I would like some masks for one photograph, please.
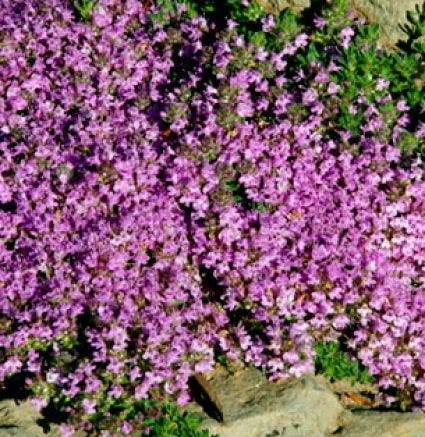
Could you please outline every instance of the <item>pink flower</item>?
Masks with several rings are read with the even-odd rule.
[[[88,414],[95,414],[96,412],[96,408],[95,408],[97,403],[96,400],[92,399],[89,399],[85,398],[82,402],[82,407],[85,413]]]
[[[326,26],[326,22],[323,17],[315,17],[313,20],[315,27],[320,29]]]
[[[305,33],[301,33],[296,36],[294,43],[297,48],[305,46],[308,44],[308,40],[309,38],[307,34]]]
[[[416,132],[416,135],[420,137],[425,137],[425,123],[423,122],[422,121],[419,125],[419,126]]]
[[[340,88],[340,86],[334,82],[331,82],[329,85],[327,90],[329,94],[337,94],[339,92]]]
[[[251,103],[247,102],[239,102],[237,105],[237,109],[236,111],[239,116],[244,117],[250,117],[253,115],[254,111],[253,107],[252,107]]]
[[[9,187],[3,180],[1,176],[0,177],[0,203],[6,203],[12,200],[12,193]]]
[[[315,103],[318,98],[318,95],[316,90],[312,88],[310,88],[305,92],[303,93],[302,100],[303,104],[307,105],[310,104]]]
[[[141,377],[141,372],[139,367],[133,367],[135,368],[131,369],[129,373],[130,379],[133,383],[137,379]]]
[[[131,424],[127,421],[124,421],[121,426],[121,430],[124,435],[130,435],[133,430],[133,428]]]
[[[266,17],[262,18],[261,23],[262,21],[262,30],[265,32],[270,32],[275,26],[276,25],[275,20],[273,15],[267,15]]]
[[[390,81],[384,78],[378,78],[376,88],[377,90],[381,91],[385,89],[390,85]]]
[[[282,71],[286,68],[287,64],[287,61],[282,59],[283,53],[273,53],[271,57],[271,61],[274,65],[277,71]]]
[[[23,365],[22,361],[18,358],[19,357],[15,355],[8,358],[4,364],[4,367],[7,373],[11,373],[9,374],[15,373],[21,369]]]
[[[404,112],[404,111],[408,111],[410,109],[405,100],[401,100],[399,101],[398,101],[396,106],[397,110]]]
[[[75,433],[73,426],[65,424],[61,424],[63,425],[60,425],[59,429],[61,437],[73,437]]]
[[[383,77],[376,80],[379,97],[353,95],[344,103],[333,97],[345,83],[330,80],[340,68],[340,47],[325,46],[329,66],[318,60],[299,68],[295,53],[309,42],[307,34],[294,35],[277,54],[255,47],[234,31],[235,20],[223,32],[203,17],[183,18],[178,14],[165,25],[154,21],[141,0],[101,0],[87,23],[76,22],[68,2],[53,1],[55,11],[39,6],[39,0],[20,1],[18,15],[13,1],[0,1],[0,16],[7,25],[0,49],[0,310],[2,318],[0,380],[19,372],[37,373],[58,395],[75,398],[66,409],[72,423],[94,428],[85,415],[103,411],[97,393],[108,379],[107,396],[149,398],[151,392],[178,397],[179,404],[188,401],[187,380],[193,371],[209,371],[217,343],[230,359],[239,359],[269,371],[274,378],[311,372],[314,341],[335,335],[350,324],[351,311],[359,317],[346,344],[363,361],[391,393],[407,389],[425,409],[424,383],[420,374],[424,365],[425,285],[425,185],[420,157],[401,167],[402,152],[396,146],[408,121],[408,106]],[[140,417],[127,421],[110,415],[112,434],[140,433]],[[356,32],[357,21],[343,29],[338,39],[347,47]],[[396,99],[398,120],[382,116],[383,105]],[[352,135],[342,123],[346,111],[357,114]],[[269,15],[262,23],[266,31],[272,31],[275,19]],[[49,345],[47,353],[31,349],[31,344]],[[47,396],[36,399],[40,407],[50,401]],[[315,19],[318,28],[326,25],[324,18]],[[425,135],[422,123],[413,135]],[[125,387],[116,382],[126,375]],[[233,315],[242,314],[236,327]]]
[[[350,322],[350,321],[349,317],[344,314],[337,314],[333,319],[332,323],[334,327],[334,328],[339,330],[345,328]]]
[[[341,67],[339,66],[332,60],[329,64],[327,68],[329,72],[333,72],[340,71],[341,69]]]
[[[348,108],[348,112],[353,115],[358,113],[358,110],[356,106],[352,104],[350,104]]]
[[[212,368],[212,364],[211,360],[202,360],[195,364],[195,371],[199,373],[204,373],[209,372]]]
[[[90,377],[86,379],[86,383],[85,392],[90,393],[96,393],[101,387],[102,386],[102,382],[98,379],[93,377]]]
[[[104,8],[100,7],[96,7],[93,12],[93,23],[100,27],[105,27],[111,24],[112,22],[112,15],[107,12]]]
[[[397,121],[397,125],[402,127],[406,127],[409,123],[410,122],[410,118],[407,114],[403,114]]]
[[[321,83],[325,83],[330,81],[329,75],[327,74],[325,70],[321,69],[317,74],[314,79],[317,82]]]
[[[178,405],[186,405],[190,400],[190,398],[187,392],[183,391],[185,392],[180,392],[176,399]]]
[[[51,371],[46,373],[46,381],[49,383],[53,384],[57,382],[60,376],[61,375],[57,372]]]
[[[235,20],[231,19],[228,19],[227,22],[227,26],[229,30],[231,30],[237,27],[238,25],[238,24]]]
[[[118,384],[113,384],[111,388],[108,392],[108,395],[112,397],[117,399],[122,396],[123,392],[123,388]]]
[[[73,397],[77,395],[80,391],[80,388],[76,385],[71,385],[71,386],[63,391],[63,392],[65,395],[66,396]]]
[[[344,28],[343,28],[341,32],[340,31],[340,36],[342,39],[342,46],[345,48],[347,48],[351,40],[355,33],[352,27],[348,26]]]
[[[48,405],[48,401],[45,397],[39,396],[35,397],[32,397],[30,401],[33,406],[38,410],[40,411]]]
[[[151,386],[148,384],[144,383],[137,386],[136,385],[135,392],[135,398],[138,399],[143,399],[148,397],[148,393]]]

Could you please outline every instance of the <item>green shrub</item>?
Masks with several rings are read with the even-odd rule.
[[[347,352],[344,352],[338,342],[317,342],[315,345],[316,358],[315,356],[315,365],[316,373],[322,374],[331,379],[332,380],[337,380],[347,378],[354,384],[355,382],[366,383],[372,382],[373,378],[368,372],[367,368],[361,365],[358,360],[351,359]]]

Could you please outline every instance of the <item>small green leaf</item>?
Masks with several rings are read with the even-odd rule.
[[[86,21],[90,20],[94,9],[98,1],[94,0],[74,0],[72,4],[73,4],[74,10],[76,14],[78,19],[82,21]]]

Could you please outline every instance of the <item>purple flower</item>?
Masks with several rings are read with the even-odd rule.
[[[382,106],[396,97],[383,77],[375,85],[385,92],[372,102],[362,95],[343,102],[339,81],[331,82],[342,55],[336,47],[329,47],[330,65],[317,61],[300,68],[286,68],[294,63],[297,51],[309,43],[306,33],[284,43],[280,53],[253,46],[235,32],[236,21],[223,30],[201,17],[187,18],[180,10],[164,27],[139,0],[99,1],[89,22],[77,22],[68,4],[53,0],[43,7],[35,0],[14,2],[0,2],[0,14],[4,36],[0,50],[0,225],[0,349],[0,380],[22,371],[38,374],[26,382],[36,391],[45,386],[57,397],[73,397],[68,430],[91,426],[85,414],[108,414],[98,394],[106,393],[107,398],[144,399],[154,393],[170,396],[180,403],[188,402],[188,379],[193,372],[207,372],[213,367],[213,352],[218,345],[228,357],[261,367],[274,379],[311,372],[314,364],[314,342],[338,337],[353,317],[357,320],[346,346],[389,389],[413,393],[419,405],[425,405],[423,382],[424,322],[425,185],[421,163],[412,159],[409,168],[398,165],[402,155],[396,145],[408,120],[406,102],[398,101],[399,119],[384,117]],[[108,417],[103,433],[140,433],[141,417],[125,419]],[[359,115],[359,137],[335,124],[346,112]],[[355,26],[347,26],[340,34],[344,46],[353,38]],[[267,17],[262,24],[271,29],[273,18]],[[261,336],[254,334],[253,325],[261,328]],[[88,357],[80,356],[82,341]],[[421,124],[414,135],[424,135]],[[39,398],[40,406],[51,399]]]
[[[309,36],[305,33],[302,33],[297,35],[294,41],[295,46],[298,48],[306,46],[308,43]]]
[[[135,398],[138,399],[148,398],[149,385],[143,384],[136,386],[135,391]]]
[[[40,411],[48,405],[48,401],[46,398],[39,396],[31,398],[31,403],[33,407]]]
[[[340,86],[334,82],[330,82],[328,86],[327,90],[329,94],[337,94],[339,92],[340,88]]]
[[[102,383],[99,379],[91,377],[89,377],[85,382],[86,385],[85,390],[88,393],[94,393],[98,392],[102,385]]]
[[[339,329],[344,329],[350,322],[350,321],[349,317],[344,314],[339,314],[333,318],[333,322],[332,323],[335,328],[336,329],[341,330]]]
[[[104,8],[100,7],[96,7],[94,10],[93,15],[93,23],[100,27],[105,27],[111,24],[112,22],[112,17]]]
[[[227,22],[227,26],[229,30],[231,30],[237,27],[238,23],[234,20],[232,19],[228,19]]]
[[[416,135],[419,137],[425,137],[425,123],[423,122],[422,121],[419,125],[418,130],[417,128]]]
[[[125,435],[130,435],[133,430],[133,428],[131,424],[127,421],[124,421],[121,426],[121,432]]]
[[[390,85],[390,81],[384,78],[378,78],[377,82],[376,87],[377,90],[381,91],[385,89]]]
[[[405,100],[399,100],[396,105],[397,109],[398,110],[402,112],[407,111],[410,109]]]
[[[251,117],[253,114],[253,108],[250,102],[239,102],[237,105],[237,107],[236,111],[239,116],[244,117]]]
[[[9,187],[0,176],[0,203],[6,203],[12,200],[12,193]]]
[[[212,367],[212,364],[210,360],[201,360],[203,361],[199,361],[195,366],[195,371],[199,373],[205,373],[210,371]]]
[[[118,398],[122,396],[123,392],[124,392],[122,387],[121,386],[117,384],[113,384],[109,391],[108,390],[108,395],[114,398]]]
[[[352,38],[355,34],[355,32],[351,26],[347,26],[342,29],[340,33],[340,37],[342,38],[342,43],[341,45],[345,48],[347,48]]]
[[[323,17],[315,17],[313,20],[313,22],[316,28],[321,29],[326,26],[326,22]]]
[[[63,425],[60,425],[59,429],[61,437],[73,437],[75,433],[74,428],[73,426],[65,424],[61,424]]]
[[[303,104],[308,105],[316,102],[318,95],[316,90],[312,88],[310,88],[305,92],[303,93],[302,100]]]
[[[262,18],[261,23],[262,21],[262,30],[265,32],[270,32],[275,26],[276,25],[275,20],[273,15],[267,15],[266,17]]]
[[[324,69],[321,69],[317,74],[314,79],[317,82],[321,83],[325,83],[330,81],[329,75],[327,73]]]
[[[96,408],[95,408],[97,403],[96,400],[92,399],[90,399],[85,398],[82,402],[82,407],[85,413],[88,414],[95,414],[96,412]]]

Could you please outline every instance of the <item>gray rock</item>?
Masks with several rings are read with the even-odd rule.
[[[210,374],[210,384],[219,398],[223,408],[225,423],[221,424],[207,416],[197,404],[188,405],[189,410],[198,412],[205,417],[204,428],[221,437],[331,437],[335,435],[342,437],[425,437],[425,413],[395,412],[366,409],[358,404],[355,410],[345,409],[335,393],[340,395],[344,393],[376,393],[378,387],[367,384],[358,384],[354,386],[345,381],[330,383],[322,376],[307,375],[297,379],[293,378],[270,383],[259,370],[246,369],[231,375],[221,368]]]
[[[361,411],[353,414],[352,420],[350,424],[342,428],[338,435],[342,437],[425,437],[425,413],[412,413],[390,412],[366,411]]]
[[[386,46],[392,46],[400,39],[406,39],[406,34],[400,29],[400,25],[406,24],[407,20],[406,14],[408,10],[414,11],[416,5],[424,5],[423,0],[350,0],[354,10],[359,15],[365,17],[368,21],[380,24],[380,43]]]
[[[203,426],[221,437],[270,437],[274,436],[297,437],[319,437],[324,436],[338,429],[344,421],[344,415],[350,414],[345,412],[337,397],[322,380],[311,375],[305,376],[299,379],[292,379],[271,383],[257,370],[248,369],[243,371],[237,376],[231,377],[223,371],[216,374],[210,382],[220,399],[223,406],[225,424],[221,424],[211,419],[207,419]]]
[[[47,433],[44,433],[43,429],[44,428],[37,423],[42,417],[40,413],[32,407],[32,406],[28,401],[24,401],[17,403],[10,399],[0,401],[0,437],[9,437],[13,436],[20,437],[58,437],[59,433],[56,425],[52,425]]]
[[[285,8],[289,7],[297,11],[304,9],[310,6],[310,0],[257,0],[257,2],[261,4],[267,12],[277,13]]]

